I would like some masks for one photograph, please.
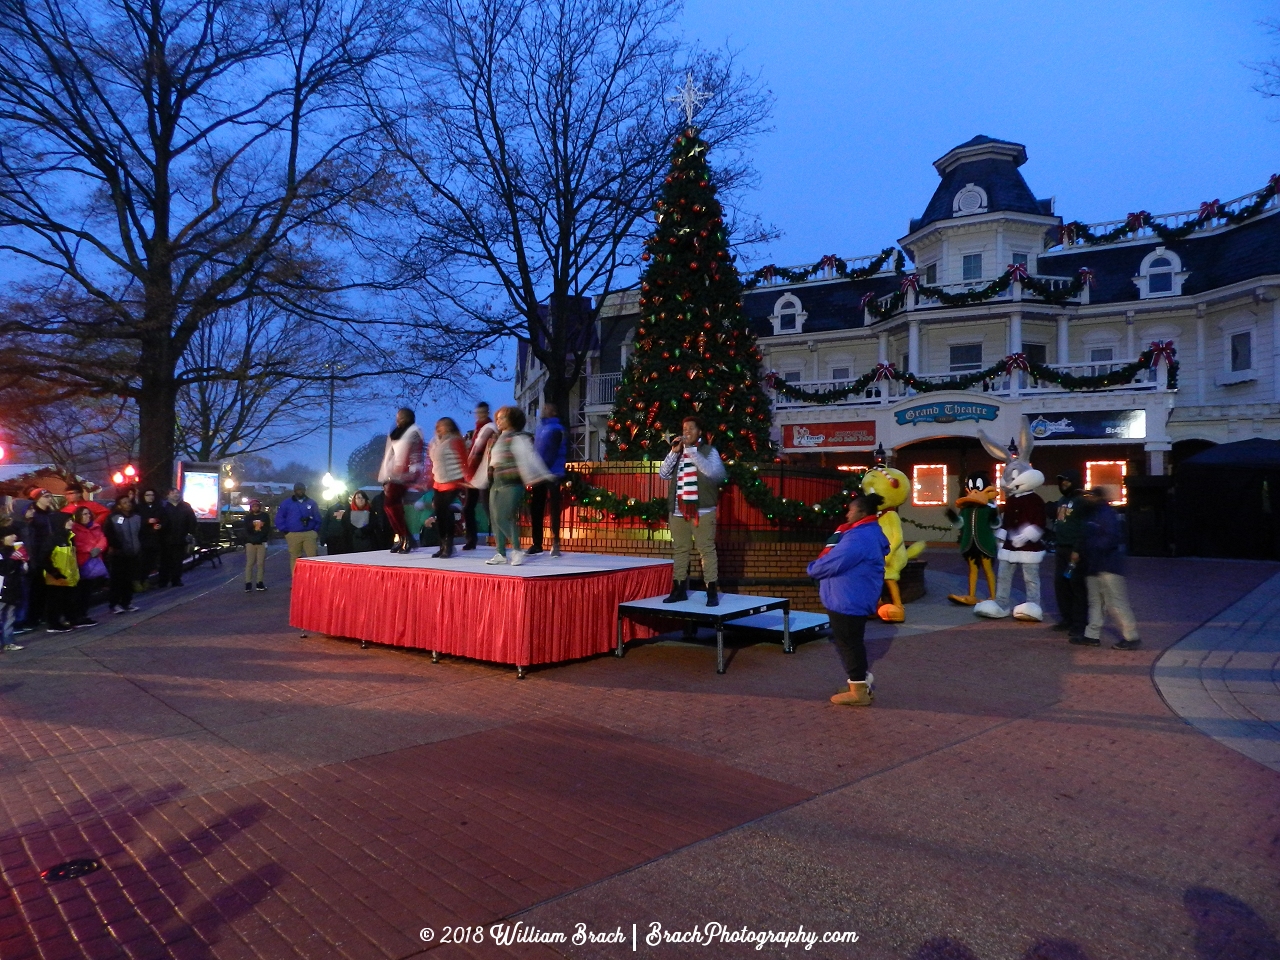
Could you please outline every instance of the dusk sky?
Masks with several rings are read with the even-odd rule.
[[[1196,208],[1202,200],[1231,199],[1262,187],[1280,168],[1280,101],[1257,94],[1251,62],[1280,57],[1280,46],[1260,21],[1280,17],[1280,4],[1250,0],[962,4],[942,2],[890,4],[842,0],[689,0],[684,20],[687,34],[707,46],[730,45],[746,68],[759,71],[776,98],[770,132],[760,138],[755,155],[761,182],[742,205],[783,232],[769,248],[751,251],[751,265],[812,263],[827,252],[849,257],[874,253],[905,235],[909,218],[921,214],[938,181],[931,163],[952,147],[980,133],[1025,144],[1030,158],[1021,170],[1037,197],[1056,197],[1058,214],[1085,222],[1118,218],[1141,208],[1157,214]],[[471,397],[428,403],[430,417],[448,413],[467,423]],[[391,417],[390,409],[366,427],[345,433],[337,461]],[[275,455],[323,461],[324,436]],[[478,384],[478,391],[494,404],[511,400],[511,384]]]

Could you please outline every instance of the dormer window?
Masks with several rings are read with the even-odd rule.
[[[938,266],[937,262],[929,263],[925,268],[924,275],[925,283],[932,286],[937,284],[938,280]]]
[[[1143,299],[1171,296],[1180,296],[1182,292],[1182,284],[1190,273],[1182,271],[1181,260],[1177,254],[1163,247],[1157,247],[1144,258],[1140,266],[1139,275],[1133,279],[1139,290],[1139,297]]]
[[[968,183],[957,193],[953,201],[953,216],[966,216],[986,213],[988,209],[988,201],[986,191],[973,183]]]
[[[801,303],[794,294],[786,294],[779,298],[776,302],[772,313],[769,318],[773,326],[774,335],[790,334],[802,332],[807,313],[803,311]]]
[[[982,253],[964,255],[962,262],[962,279],[965,281],[981,280],[983,275]]]

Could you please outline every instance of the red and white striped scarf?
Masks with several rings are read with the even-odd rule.
[[[696,523],[698,516],[698,491],[697,468],[690,452],[686,450],[682,455],[677,478],[677,499],[680,512],[685,519]]]

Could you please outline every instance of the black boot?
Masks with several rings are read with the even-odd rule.
[[[706,584],[706,606],[711,607],[719,606],[717,585],[714,581]]]
[[[663,601],[665,603],[672,603],[684,601],[688,600],[687,587],[688,580],[678,580],[673,582],[673,588],[671,592]]]

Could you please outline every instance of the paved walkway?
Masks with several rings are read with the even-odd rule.
[[[1156,663],[1153,670],[1154,681],[1170,708],[1208,736],[1280,772],[1280,573],[1173,645]]]
[[[1279,774],[1206,737],[1168,711],[1149,679],[1157,654],[1276,575],[1276,565],[1134,560],[1130,587],[1147,645],[1137,652],[1074,648],[1046,626],[970,620],[934,591],[903,631],[878,629],[871,645],[880,696],[871,710],[834,709],[825,700],[841,679],[830,644],[810,641],[788,658],[774,644],[742,645],[719,677],[710,645],[662,642],[514,678],[510,670],[311,636],[288,629],[282,557],[269,560],[272,592],[253,595],[211,573],[185,589],[200,599],[104,629],[33,640],[29,649],[0,660],[0,957],[271,958],[621,957],[635,952],[654,957],[795,956],[922,960],[1280,960]],[[728,930],[858,932],[857,944],[816,943],[813,949],[644,942],[655,923],[679,936],[721,922]],[[621,933],[625,943],[493,944],[493,923],[523,924],[548,933]],[[40,871],[76,857],[96,857],[104,868],[79,880],[46,885]],[[936,556],[940,584],[959,571],[952,558]]]

